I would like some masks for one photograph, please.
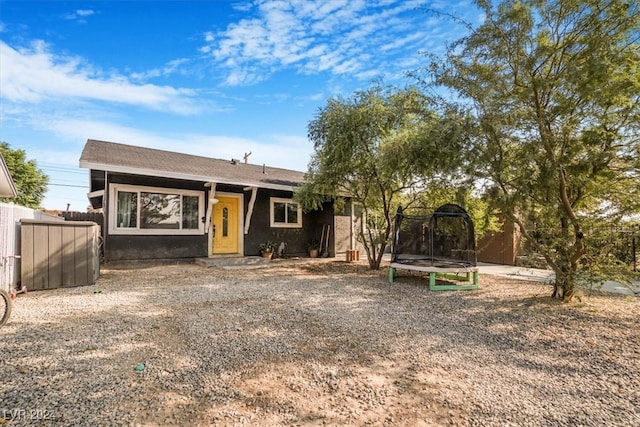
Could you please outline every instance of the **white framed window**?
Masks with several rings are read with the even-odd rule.
[[[165,235],[188,234],[192,235],[204,233],[204,224],[201,220],[204,215],[204,192],[200,191],[173,189],[117,184],[110,184],[109,234],[160,234]]]
[[[292,199],[278,198],[271,197],[270,200],[270,226],[278,228],[302,228],[302,209],[300,205],[292,201]]]

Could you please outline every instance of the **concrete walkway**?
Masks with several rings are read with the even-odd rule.
[[[484,263],[478,263],[479,271],[481,275],[482,273],[522,280],[534,281],[544,283],[552,283],[555,278],[555,273],[550,270],[532,268],[515,266]],[[613,281],[606,281],[599,290],[617,294],[640,296],[640,282],[634,280],[630,285],[626,285]]]

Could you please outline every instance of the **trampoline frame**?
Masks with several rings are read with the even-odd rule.
[[[469,235],[473,236],[473,222],[464,209],[457,205],[448,204],[440,207],[431,215],[410,216],[404,215],[401,208],[398,209],[394,223],[394,237],[392,249],[392,258],[389,267],[389,282],[393,283],[398,269],[417,271],[429,274],[429,289],[433,291],[446,290],[473,290],[478,288],[479,280],[478,266],[474,263],[476,258],[475,249],[475,241],[473,241],[473,262],[444,258],[436,258],[428,254],[420,255],[404,254],[413,258],[402,258],[402,254],[397,253],[400,225],[404,217],[417,218],[429,218],[430,224],[435,216],[457,216],[464,217],[471,230]],[[466,283],[438,283],[437,277],[440,277]],[[430,226],[429,231],[433,240],[433,230]],[[446,209],[451,209],[455,212],[446,212]]]

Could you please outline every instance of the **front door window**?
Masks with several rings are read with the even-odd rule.
[[[223,237],[228,237],[229,233],[229,211],[228,207],[224,207],[222,211],[222,231]]]

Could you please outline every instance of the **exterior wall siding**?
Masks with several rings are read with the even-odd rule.
[[[109,184],[123,184],[184,190],[196,190],[205,192],[205,200],[208,200],[209,189],[201,182],[169,179],[161,177],[153,177],[123,174],[107,173],[107,184],[103,201],[105,222],[104,259],[106,263],[114,262],[143,260],[188,259],[208,256],[208,235],[117,235],[108,233],[108,223],[111,206],[109,204]]]
[[[105,241],[105,249],[105,262],[116,261],[145,260],[162,259],[195,258],[208,256],[207,245],[207,234],[200,236],[152,235],[111,235]]]
[[[282,198],[292,198],[292,192],[263,189],[258,189],[249,231],[245,236],[245,256],[259,255],[259,245],[269,240],[279,245],[284,242],[286,256],[307,256],[307,244],[314,239],[319,240],[322,217],[326,214],[326,209],[318,212],[303,213],[302,220],[302,228],[287,228],[271,227],[270,220],[270,201],[271,197]],[[245,197],[245,213],[247,210],[249,197]]]
[[[293,194],[289,191],[258,189],[247,235],[243,234],[244,256],[255,256],[259,254],[259,245],[269,240],[279,245],[283,242],[285,249],[285,256],[307,256],[307,243],[314,239],[319,240],[323,224],[332,225],[329,246],[330,255],[336,254],[333,248],[334,234],[332,203],[327,203],[321,211],[302,214],[302,228],[289,228],[271,227],[270,220],[271,197],[291,199]],[[202,258],[209,255],[209,237],[207,229],[204,235],[117,235],[106,233],[104,241],[105,262],[120,261],[182,259]],[[184,190],[196,190],[205,192],[205,204],[209,201],[210,188],[204,186],[203,182],[179,180],[156,177],[109,173],[103,201],[105,220],[104,230],[108,230],[109,212],[109,184],[122,184]],[[243,187],[225,184],[216,184],[216,193],[240,193],[244,195],[244,204],[241,214],[241,223],[244,224],[250,201],[251,191],[245,191]]]

